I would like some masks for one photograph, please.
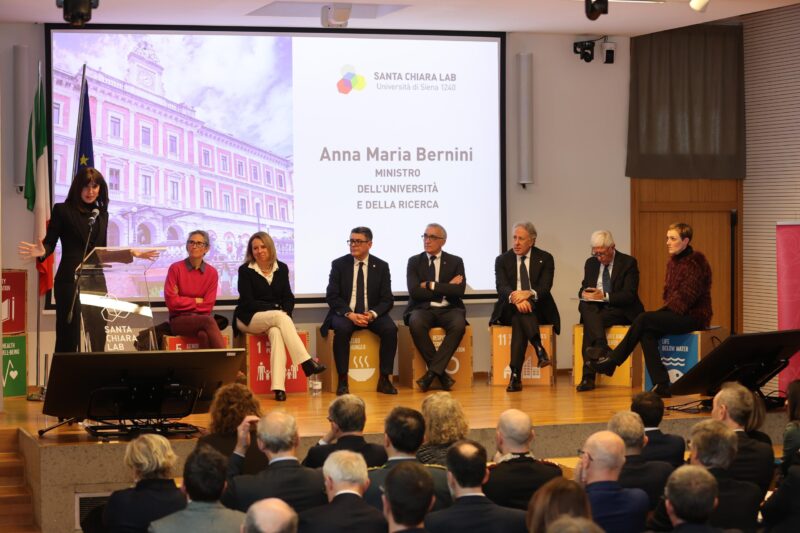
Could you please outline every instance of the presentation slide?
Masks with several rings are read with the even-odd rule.
[[[243,263],[248,239],[256,231],[268,232],[276,243],[278,258],[289,265],[294,292],[300,300],[324,297],[331,261],[350,252],[346,243],[352,227],[369,226],[375,234],[371,253],[391,264],[393,292],[405,294],[407,258],[423,251],[422,235],[428,222],[441,223],[448,231],[446,250],[464,258],[469,294],[488,294],[494,291],[493,259],[501,250],[501,159],[501,35],[421,35],[177,30],[86,29],[51,29],[52,163],[54,202],[63,201],[71,183],[82,71],[86,64],[94,145],[94,166],[104,174],[110,189],[108,246],[155,246],[167,248],[147,275],[147,289],[153,299],[161,298],[168,265],[186,256],[185,243],[189,231],[202,228],[212,236],[207,261],[220,271],[219,300],[233,302],[237,297],[237,269]]]

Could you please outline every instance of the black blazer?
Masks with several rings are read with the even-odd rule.
[[[645,433],[648,439],[647,445],[643,449],[641,455],[646,461],[664,461],[669,463],[675,468],[685,464],[684,456],[686,444],[684,438],[678,435],[666,434],[658,429],[653,430],[647,430]]]
[[[750,437],[743,431],[735,431],[738,438],[738,450],[736,456],[727,470],[734,479],[753,482],[760,487],[762,498],[766,493],[774,476],[775,471],[774,452],[770,445]]]
[[[800,466],[793,466],[789,469],[780,486],[765,503],[762,510],[764,521],[770,532],[787,533],[800,531]]]
[[[650,501],[650,510],[655,509],[663,493],[668,478],[673,470],[672,464],[662,461],[647,461],[640,455],[628,455],[619,476],[618,480],[621,486],[625,488],[640,488],[646,492]]]
[[[151,522],[183,509],[186,507],[186,497],[176,486],[172,479],[145,479],[136,483],[135,487],[113,492],[107,501],[103,515],[103,523],[106,531],[110,533],[146,533]]]
[[[74,283],[74,271],[83,259],[83,254],[90,231],[88,223],[90,216],[90,210],[83,212],[69,204],[59,203],[53,206],[50,221],[43,242],[45,253],[42,260],[53,252],[59,239],[61,240],[61,259],[54,279],[54,283]],[[88,251],[96,247],[103,247],[107,246],[108,211],[102,208],[91,230],[91,237],[89,242]]]
[[[640,313],[644,312],[644,307],[638,296],[639,274],[637,259],[616,250],[614,258],[614,264],[611,276],[611,289],[609,293],[608,307],[620,308],[628,321],[632,322]],[[596,258],[591,257],[586,260],[584,268],[584,278],[578,293],[579,298],[584,289],[591,287],[596,288],[601,264]]]
[[[556,464],[545,461],[540,461],[528,456],[521,456],[490,466],[490,477],[483,487],[484,492],[493,502],[503,506],[526,510],[531,497],[542,485],[553,478],[562,476],[562,471]]]
[[[419,308],[424,309],[430,308],[430,302],[435,298],[444,297],[452,307],[464,309],[462,298],[466,287],[466,280],[463,261],[460,257],[442,251],[440,259],[439,272],[440,281],[435,283],[433,291],[419,286],[423,281],[427,281],[429,260],[428,254],[424,252],[409,258],[407,268],[407,283],[409,295],[409,302],[403,316],[404,322],[408,324],[409,317],[412,311]],[[457,275],[465,276],[461,284],[450,284],[449,281]]]
[[[308,452],[302,464],[311,468],[321,468],[328,456],[335,451],[344,450],[352,451],[361,454],[364,458],[368,467],[375,467],[384,465],[387,460],[387,455],[383,446],[366,442],[363,436],[353,435],[349,435],[339,438],[335,444],[329,444],[323,445],[317,444],[309,448]]]
[[[234,312],[233,327],[237,332],[236,320],[238,319],[248,325],[257,312],[273,310],[282,310],[291,316],[294,307],[295,299],[290,286],[288,265],[277,260],[278,268],[274,273],[272,283],[270,283],[259,273],[246,264],[241,265],[238,270],[238,286],[239,298],[237,306]]]
[[[327,501],[324,486],[322,471],[305,467],[295,460],[282,460],[274,462],[266,469],[254,475],[237,475],[229,477],[227,486],[220,500],[226,507],[246,512],[252,503],[265,498],[276,497],[282,499],[298,513],[315,506],[324,505]],[[229,473],[241,468],[244,459],[235,453],[229,457]]]
[[[344,493],[335,496],[329,504],[307,510],[299,515],[299,533],[349,533],[353,532],[374,533],[382,533],[388,531],[388,525],[382,513],[368,504],[360,497],[351,493]]]
[[[531,289],[536,291],[538,299],[534,307],[537,316],[542,323],[552,324],[556,334],[560,334],[560,316],[554,300],[550,292],[553,284],[554,272],[554,260],[552,255],[534,246],[531,251],[529,274]],[[498,297],[489,324],[510,324],[510,313],[511,304],[507,303],[511,293],[516,290],[518,273],[516,255],[513,250],[509,250],[496,258],[495,267],[496,286]]]
[[[251,442],[246,452],[243,466],[238,473],[245,474],[255,474],[267,468],[269,463],[267,457],[258,447],[255,432],[251,430]],[[237,442],[237,435],[235,432],[230,434],[212,433],[200,437],[197,442],[197,446],[203,445],[207,445],[212,447],[227,457],[233,453]]]
[[[496,504],[484,496],[464,496],[457,499],[449,508],[439,511],[428,513],[425,518],[425,528],[432,533],[450,533],[467,531],[471,533],[526,533],[525,517],[526,513],[520,510],[503,507]]]
[[[354,257],[349,254],[336,259],[332,262],[326,294],[326,300],[330,309],[321,327],[321,335],[326,336],[331,324],[332,316],[344,316],[347,312],[354,312],[349,306],[354,280]],[[369,255],[367,267],[367,310],[373,311],[379,316],[389,312],[395,304],[391,288],[391,282],[389,264],[373,255]]]

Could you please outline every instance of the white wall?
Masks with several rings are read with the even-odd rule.
[[[629,181],[624,176],[626,146],[629,67],[629,40],[617,37],[617,59],[614,65],[605,65],[598,59],[587,65],[572,53],[573,35],[510,34],[507,43],[507,210],[509,223],[526,219],[535,222],[539,233],[537,245],[553,254],[556,262],[554,296],[561,312],[563,329],[558,342],[558,367],[571,367],[572,324],[578,323],[577,302],[573,300],[582,279],[582,266],[589,253],[589,236],[594,229],[611,229],[621,251],[629,251],[630,229]],[[12,115],[12,46],[19,43],[29,45],[31,77],[35,76],[36,62],[44,54],[43,29],[40,25],[0,24],[0,100],[2,104],[2,255],[4,268],[23,268],[24,264],[16,256],[16,242],[31,237],[33,218],[12,186],[13,159],[12,146],[8,141],[14,133]],[[533,91],[534,129],[533,153],[535,184],[524,190],[516,183],[517,133],[517,79],[515,55],[520,52],[531,52],[533,56]],[[486,327],[491,310],[491,304],[470,304],[467,318],[474,327],[475,371],[488,371],[490,346]],[[325,315],[324,309],[298,309],[294,315],[299,327],[313,331]],[[29,383],[35,375],[35,306],[29,305]],[[54,316],[45,314],[42,319],[42,353],[52,351]],[[35,271],[29,270],[29,302],[36,302]],[[402,313],[401,305],[391,313],[398,321]],[[380,246],[380,238],[376,236],[376,251]],[[394,276],[404,276],[405,272],[395,272]]]

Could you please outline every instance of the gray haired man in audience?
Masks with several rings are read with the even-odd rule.
[[[665,489],[666,509],[675,532],[712,533],[720,531],[706,524],[717,503],[717,483],[714,477],[704,468],[690,465],[686,465],[679,468],[670,476]]]
[[[245,520],[241,527],[241,533],[297,533],[298,529],[298,517],[295,511],[287,504],[283,500],[276,498],[269,498],[260,500],[251,505],[246,514]]]

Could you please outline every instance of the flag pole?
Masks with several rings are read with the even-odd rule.
[[[38,274],[37,277],[37,301],[36,324],[36,385],[38,390],[27,395],[26,399],[29,401],[43,401],[44,397],[46,384],[41,383],[40,369],[41,367],[41,316],[45,295],[41,294],[38,288]],[[41,84],[42,64],[39,60],[37,70],[37,91]],[[38,103],[34,102],[34,109]],[[44,94],[40,96],[44,99]],[[48,161],[48,169],[50,166]]]
[[[86,63],[84,63],[82,70],[82,76],[79,97],[79,104],[77,124],[75,149],[73,161],[73,169],[72,174],[73,178],[77,173],[80,163],[80,142],[79,140],[81,132],[83,116],[84,98],[84,93],[86,89]]]

